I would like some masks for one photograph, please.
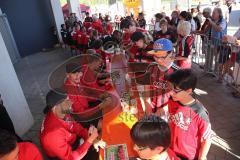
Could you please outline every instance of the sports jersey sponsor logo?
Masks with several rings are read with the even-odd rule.
[[[186,118],[185,114],[184,116],[182,112],[179,112],[173,115],[170,115],[170,122],[174,123],[175,125],[182,129],[186,131],[188,130],[188,126],[191,124],[191,120],[192,122],[190,115],[189,117],[187,116]]]
[[[166,81],[157,81],[159,82],[155,81],[154,80],[153,85],[155,88],[166,89],[167,88],[167,84]]]

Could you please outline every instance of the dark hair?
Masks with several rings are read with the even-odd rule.
[[[188,16],[188,15],[187,11],[182,11],[180,14],[180,16],[184,18],[186,20]]]
[[[140,12],[138,16],[144,16],[143,12]]]
[[[119,35],[118,34],[122,35],[123,33],[122,32],[118,30],[114,30],[113,33],[113,35],[117,35],[115,34]]]
[[[111,17],[108,15],[106,15],[104,19],[106,22],[110,22],[111,21]]]
[[[86,12],[86,15],[89,15],[89,12]]]
[[[120,24],[120,28],[123,29],[129,29],[129,27],[134,25],[132,21],[129,19],[126,18],[122,20]]]
[[[179,17],[179,15],[178,11],[172,11],[171,15],[172,14],[177,14]]]
[[[103,45],[103,41],[100,39],[96,39],[98,40],[95,40],[91,46],[91,48],[96,49],[100,49]]]
[[[58,89],[56,88],[51,90],[47,93],[46,98],[46,106],[43,111],[44,114],[46,114],[56,105],[63,100],[67,98],[67,96],[66,95],[59,92],[58,93]]]
[[[13,135],[5,130],[1,129],[0,130],[0,158],[11,152],[16,148],[17,144],[17,138]]]
[[[63,28],[65,24],[61,24],[61,28]]]
[[[189,12],[187,12],[187,16],[186,21],[191,21],[192,17],[193,18],[191,13]]]
[[[142,147],[148,147],[152,149],[154,149],[159,146],[165,147],[163,148],[166,149],[169,147],[171,140],[171,134],[170,129],[167,122],[162,119],[161,118],[154,115],[150,115],[145,117],[144,118],[136,123],[132,128],[130,132],[131,137],[133,141],[137,146]]]
[[[164,16],[160,13],[156,13],[158,14],[155,14],[155,18],[162,19],[163,17]]]
[[[134,32],[130,38],[133,42],[136,42],[142,39],[145,40],[145,35],[141,32]]]
[[[168,76],[167,75],[167,80],[173,84],[173,85],[178,87],[183,90],[187,90],[190,89],[194,90],[196,88],[197,82],[197,78],[195,74],[193,73],[191,69],[184,69],[180,70],[177,70],[177,71],[173,73]]]
[[[218,25],[222,22],[224,18],[223,19],[223,14],[222,9],[217,7],[218,8],[214,8],[214,10],[216,10],[219,14],[219,22],[218,20],[217,25]]]

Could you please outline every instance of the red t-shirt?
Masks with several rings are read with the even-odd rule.
[[[131,42],[131,37],[134,32],[133,33],[125,32],[124,31],[123,38],[122,42],[124,46],[129,45]],[[147,31],[146,30],[141,28],[137,28],[136,31],[137,32],[147,33]]]
[[[79,35],[81,35],[81,31],[79,30],[77,31],[73,31],[71,34],[72,39],[75,41],[77,41]]]
[[[169,117],[169,123],[171,131],[171,147],[170,147],[177,155],[190,159],[198,158],[198,156],[202,141],[210,138],[212,133],[211,126],[209,119],[208,113],[207,111],[201,103],[197,101],[190,105],[186,106],[181,105],[181,104],[170,99],[168,103]]]
[[[98,33],[102,34],[103,32],[103,28],[101,23],[97,21],[98,22],[93,22],[92,24],[92,28],[98,31]]]
[[[88,138],[88,131],[85,129],[78,123],[71,118],[71,116],[66,116],[65,118],[66,120],[59,119],[51,110],[46,116],[43,122],[40,135],[40,141],[43,149],[48,156],[51,157],[55,158],[56,157],[62,160],[78,160],[83,158],[86,154],[91,145],[86,139]],[[75,150],[72,150],[71,146],[76,140],[77,136],[82,138],[86,141],[81,145]],[[23,160],[27,160],[29,158],[27,158]]]
[[[18,160],[43,160],[42,156],[37,147],[33,144],[29,142],[20,142],[19,144],[18,142],[19,151],[18,156]]]
[[[107,55],[103,50],[99,49],[95,49],[96,53],[101,55],[103,61],[106,65],[106,59]]]
[[[176,155],[171,149],[168,149],[168,158],[165,160],[180,160]]]
[[[129,50],[130,54],[129,52],[130,55],[129,62],[134,62],[135,60],[134,56],[135,57],[138,53],[139,55],[139,47],[134,44],[135,45],[131,46],[131,48]]]
[[[138,46],[134,44],[129,50],[130,58],[129,57],[129,62],[140,62],[138,61],[145,62],[149,62],[149,63],[153,61],[152,56],[147,54],[147,52],[153,49],[153,45],[151,44],[149,45],[144,49],[139,48]]]
[[[112,27],[111,23],[108,23],[106,27],[103,32],[105,32],[102,34],[107,35],[111,35],[113,32],[113,25]]]
[[[86,29],[87,30],[92,27],[92,22],[84,22],[83,25]]]
[[[77,44],[82,45],[88,45],[89,41],[89,36],[84,33],[80,32],[78,32],[77,39]]]

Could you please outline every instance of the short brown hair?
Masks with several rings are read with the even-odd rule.
[[[168,24],[168,21],[164,18],[163,17],[160,21],[160,25],[164,24]]]

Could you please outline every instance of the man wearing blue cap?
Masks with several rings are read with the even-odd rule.
[[[163,84],[167,83],[166,82],[165,77],[169,74],[180,68],[174,64],[174,60],[172,50],[173,50],[173,46],[171,41],[167,39],[163,38],[154,42],[153,49],[153,50],[148,52],[149,55],[152,55],[155,61],[149,65],[144,75],[137,78],[137,83],[144,85],[149,85],[149,83],[151,87],[150,90],[154,92],[155,92],[151,98],[151,104],[152,110],[154,113],[158,111],[158,114],[160,114],[162,118],[166,119],[167,121],[167,117],[166,112],[163,107],[167,105],[165,104],[167,103],[170,96],[168,92],[164,92]],[[168,90],[166,87],[166,91]]]

